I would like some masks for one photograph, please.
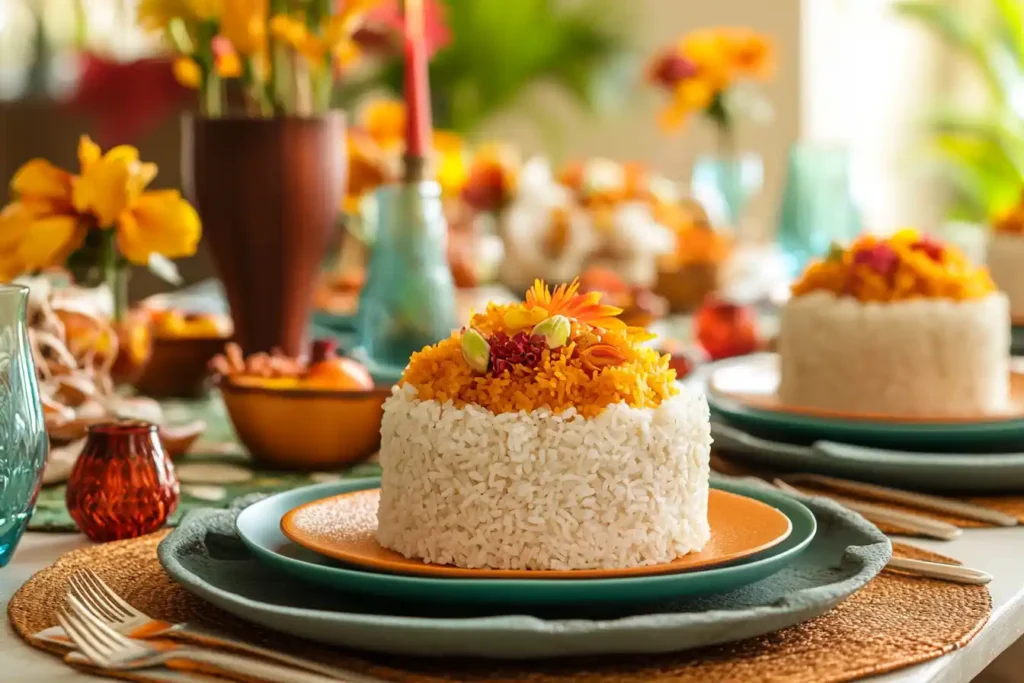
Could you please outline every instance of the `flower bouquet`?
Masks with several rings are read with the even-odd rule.
[[[337,209],[344,193],[346,138],[343,114],[332,110],[332,93],[337,82],[346,78],[366,51],[356,38],[376,0],[141,0],[137,13],[141,26],[160,34],[176,56],[175,73],[181,82],[197,89],[199,114],[185,120],[185,184],[203,216],[214,261],[225,288],[238,342],[249,351],[269,351],[275,347],[294,355],[302,350],[319,269],[337,220]]]
[[[734,228],[749,196],[760,188],[762,172],[760,160],[756,158],[741,158],[736,143],[736,127],[738,119],[745,115],[760,122],[771,117],[771,107],[758,90],[750,87],[752,83],[769,79],[774,70],[774,49],[767,37],[750,29],[740,28],[714,28],[695,31],[684,36],[674,45],[657,54],[648,65],[647,80],[670,96],[669,102],[660,114],[659,123],[664,131],[679,131],[694,115],[701,115],[714,124],[717,134],[718,158],[699,161],[695,168],[693,181],[695,194],[705,205],[716,204],[714,208]]]

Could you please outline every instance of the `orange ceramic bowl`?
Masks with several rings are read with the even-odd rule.
[[[276,468],[299,470],[331,470],[366,459],[379,448],[383,403],[391,391],[388,385],[365,391],[337,391],[318,389],[282,389],[232,383],[230,379],[222,378],[218,383],[229,416],[240,440],[258,463]]]
[[[196,398],[202,396],[208,387],[209,372],[208,365],[215,355],[222,352],[229,338],[208,337],[204,338],[188,337],[154,337],[152,344],[152,353],[140,377],[135,381],[134,386],[141,394],[156,398]]]

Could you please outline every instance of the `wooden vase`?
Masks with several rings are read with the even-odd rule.
[[[278,349],[295,356],[303,350],[317,278],[344,192],[347,166],[344,115],[334,111],[318,119],[278,118],[266,119],[185,117],[184,124],[183,166],[186,186],[203,220],[204,233],[228,299],[237,340],[246,353]]]

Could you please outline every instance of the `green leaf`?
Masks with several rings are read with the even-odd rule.
[[[579,0],[570,4],[553,0],[446,0],[446,20],[452,36],[451,42],[434,56],[430,65],[435,126],[469,135],[494,115],[521,102],[534,85],[549,83],[590,110],[624,100],[622,92],[635,81],[635,69],[628,64],[624,27],[628,25],[618,4],[611,0]],[[400,94],[402,83],[402,61],[396,58],[388,62],[376,75],[374,82]]]
[[[993,0],[999,21],[1001,25],[999,29],[1007,45],[1016,58],[1018,68],[1024,64],[1024,4],[1019,0]]]
[[[917,20],[937,34],[952,47],[962,52],[974,62],[987,83],[993,97],[1002,102],[1006,100],[1007,94],[1003,71],[997,64],[984,31],[981,27],[971,25],[964,13],[944,2],[921,0],[905,0],[894,5],[894,10],[900,15]]]

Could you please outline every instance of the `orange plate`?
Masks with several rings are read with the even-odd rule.
[[[465,569],[447,565],[435,565],[407,558],[378,544],[375,537],[380,489],[369,489],[343,494],[306,504],[291,510],[282,518],[281,527],[284,535],[297,544],[321,554],[351,564],[381,572],[451,578],[584,579],[631,577],[684,572],[705,569],[744,558],[777,545],[788,537],[792,528],[789,518],[774,507],[747,497],[715,489],[709,494],[709,519],[712,531],[711,539],[702,551],[686,555],[670,563],[621,569],[557,570]],[[313,529],[302,521],[310,518],[322,520]]]
[[[779,377],[777,357],[773,355],[770,359],[763,355],[755,355],[745,359],[737,359],[712,373],[707,388],[713,395],[728,399],[748,409],[776,413],[786,413],[820,418],[872,422],[932,424],[968,424],[1017,420],[1024,419],[1024,373],[1011,370],[1009,406],[1005,411],[980,415],[936,416],[912,416],[882,413],[838,411],[783,403],[777,392]]]

